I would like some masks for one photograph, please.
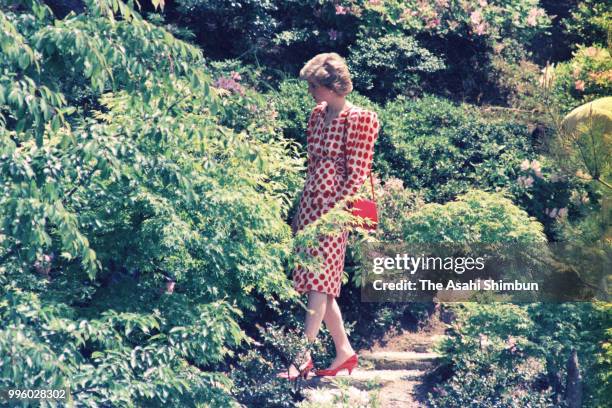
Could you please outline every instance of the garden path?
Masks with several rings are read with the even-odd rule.
[[[417,332],[405,332],[387,336],[368,350],[359,350],[360,365],[350,376],[346,374],[333,377],[311,377],[304,383],[304,393],[307,398],[303,405],[305,407],[352,407],[410,408],[425,407],[419,401],[423,400],[429,388],[426,379],[426,374],[435,367],[440,356],[434,350],[434,345],[444,338],[445,324],[436,319],[432,319],[428,326]]]

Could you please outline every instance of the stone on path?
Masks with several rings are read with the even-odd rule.
[[[374,368],[384,370],[407,370],[430,369],[433,367],[439,357],[439,354],[430,352],[418,352],[378,351],[380,352],[367,353],[363,353],[359,356],[361,360],[369,361],[373,364]]]
[[[370,350],[359,351],[359,368],[354,370],[350,376],[345,370],[334,377],[319,377],[311,376],[304,382],[304,393],[306,400],[301,406],[309,408],[349,407],[362,408],[376,407],[385,408],[418,408],[424,406],[418,402],[417,393],[428,370],[435,368],[440,355],[433,351],[435,344],[444,339],[443,326],[436,326],[433,331],[412,333],[407,332],[388,338],[382,344],[377,344]]]

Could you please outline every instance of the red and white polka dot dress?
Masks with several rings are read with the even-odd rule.
[[[377,113],[356,107],[343,112],[326,127],[324,123],[325,108],[321,103],[312,111],[307,128],[307,143],[308,161],[306,181],[296,217],[298,231],[316,220],[331,209],[338,201],[356,193],[364,183],[371,169],[374,145],[378,134],[379,126]],[[293,286],[300,293],[315,291],[339,297],[348,233],[346,232],[333,236],[328,235],[319,237],[319,246],[312,248],[298,248],[298,251],[305,251],[313,257],[321,256],[324,262],[322,271],[309,271],[298,265],[293,272]]]

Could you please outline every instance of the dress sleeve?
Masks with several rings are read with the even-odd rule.
[[[349,115],[349,128],[347,133],[346,150],[346,180],[340,194],[340,200],[356,194],[368,176],[372,165],[374,149],[374,145],[378,135],[379,125],[377,114],[371,111],[363,110],[357,115]]]
[[[317,121],[320,108],[320,105],[317,105],[312,111],[308,120],[307,125],[306,131],[307,145],[314,128]],[[311,174],[312,170],[312,161],[309,154],[307,157],[307,175]]]

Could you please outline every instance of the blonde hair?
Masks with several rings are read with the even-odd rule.
[[[348,68],[344,59],[338,53],[323,53],[317,55],[307,62],[300,72],[299,78],[303,80],[315,82],[316,84],[324,86],[332,90],[341,96],[345,96],[351,92],[353,87]]]

